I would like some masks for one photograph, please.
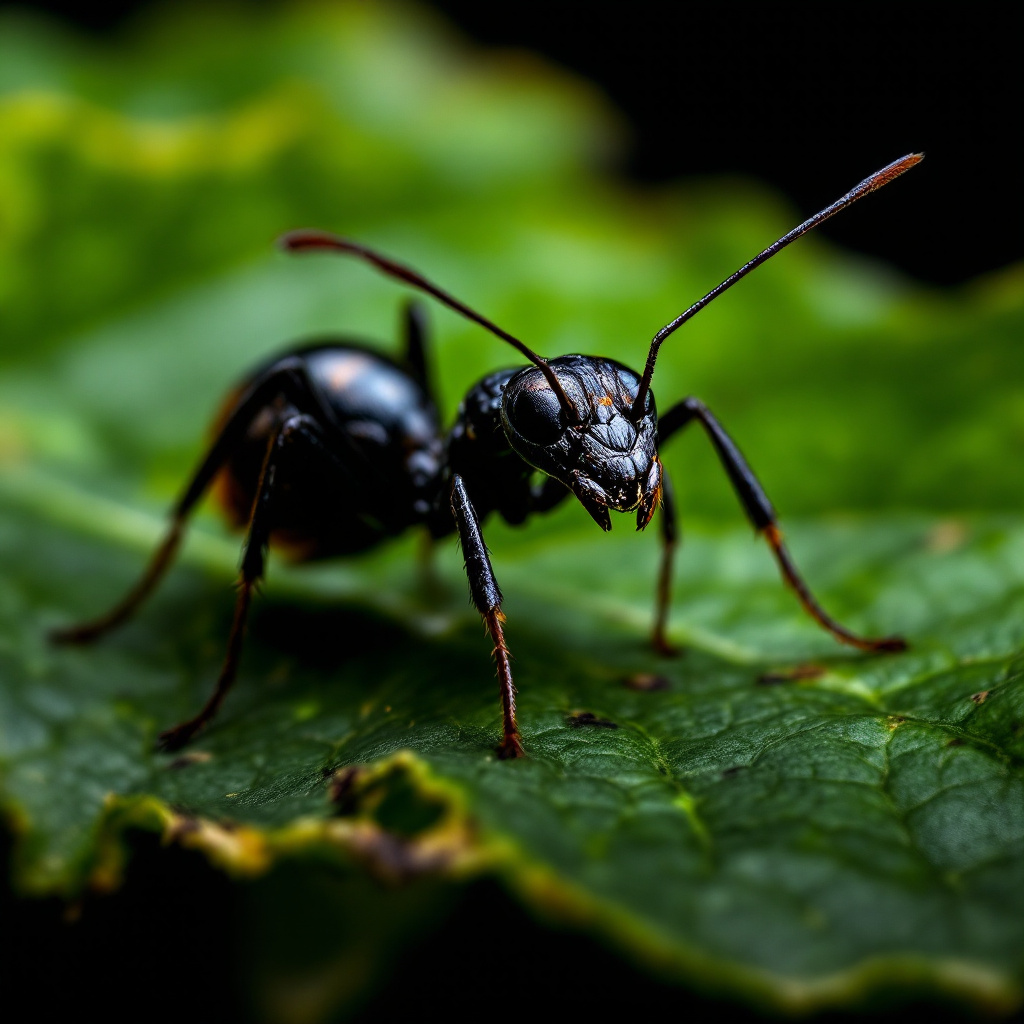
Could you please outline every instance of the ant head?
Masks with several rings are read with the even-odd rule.
[[[538,366],[530,366],[518,372],[505,385],[501,409],[502,424],[511,447],[529,464],[564,483],[604,530],[611,530],[610,510],[625,512],[637,509],[637,530],[647,526],[660,499],[662,473],[657,453],[657,415],[653,396],[648,388],[642,412],[635,416],[633,406],[640,383],[640,375],[609,358],[572,355],[550,360],[548,364],[578,416],[567,415],[565,407]]]

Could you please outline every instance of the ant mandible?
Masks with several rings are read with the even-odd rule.
[[[749,519],[768,544],[783,576],[811,617],[839,641],[867,651],[900,651],[907,645],[898,637],[873,639],[856,636],[829,617],[812,596],[784,546],[773,506],[735,443],[701,401],[690,396],[658,417],[650,386],[659,349],[668,336],[733,284],[807,231],[920,162],[923,154],[910,154],[886,166],[772,244],[659,331],[653,339],[642,376],[611,358],[575,355],[545,360],[517,339],[412,270],[358,244],[320,231],[302,230],[285,235],[279,244],[287,251],[332,250],[358,256],[387,275],[428,294],[515,347],[533,365],[494,372],[468,390],[449,434],[444,434],[428,380],[423,320],[415,304],[407,308],[404,362],[341,339],[296,348],[259,366],[225,402],[213,441],[173,510],[170,528],[138,584],[104,617],[54,632],[57,642],[87,643],[125,621],[154,588],[175,557],[188,515],[214,481],[229,519],[247,530],[234,616],[222,669],[211,697],[196,716],[160,734],[160,747],[172,751],[187,743],[216,714],[236,676],[250,603],[271,542],[287,544],[299,559],[316,559],[360,552],[419,523],[435,538],[458,532],[472,599],[484,620],[495,649],[503,718],[500,757],[520,757],[523,748],[515,714],[515,692],[503,628],[502,599],[480,525],[492,511],[516,525],[532,514],[551,510],[571,492],[604,531],[611,530],[610,510],[636,513],[637,530],[644,530],[660,505],[662,549],[652,644],[660,653],[671,654],[666,629],[677,527],[671,488],[658,449],[687,424],[697,421],[709,437]]]

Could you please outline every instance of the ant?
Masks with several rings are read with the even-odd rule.
[[[903,639],[858,637],[830,618],[813,597],[786,550],[772,504],[737,446],[703,402],[690,396],[658,416],[650,386],[660,346],[679,327],[745,275],[816,225],[920,163],[923,154],[910,154],[886,166],[760,253],[654,335],[642,376],[611,358],[572,354],[548,360],[411,269],[357,243],[313,229],[287,233],[279,243],[285,251],[330,250],[357,256],[391,277],[428,294],[515,347],[532,365],[495,371],[474,385],[464,397],[451,430],[444,434],[429,382],[423,313],[415,303],[405,309],[405,356],[401,362],[341,338],[292,349],[259,366],[224,403],[211,444],[172,512],[170,527],[140,580],[112,610],[100,618],[54,632],[54,641],[89,643],[126,620],[153,590],[177,554],[188,516],[212,484],[232,524],[246,530],[235,609],[224,662],[213,693],[198,715],[160,734],[162,749],[178,750],[214,717],[235,679],[253,590],[262,578],[269,544],[287,546],[299,561],[358,553],[419,524],[435,539],[458,532],[472,600],[482,616],[494,647],[503,716],[502,758],[522,756],[509,654],[503,631],[502,597],[484,541],[480,523],[493,511],[513,525],[552,509],[572,493],[605,532],[611,529],[610,511],[636,512],[636,530],[645,530],[659,506],[662,550],[652,645],[664,655],[673,653],[666,636],[674,552],[678,542],[673,494],[658,449],[689,423],[699,423],[712,443],[751,523],[768,544],[783,576],[808,614],[839,641],[870,652],[905,650]]]

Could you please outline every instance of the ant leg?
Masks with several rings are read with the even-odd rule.
[[[659,522],[662,545],[662,554],[658,582],[655,621],[652,636],[652,645],[661,656],[670,657],[678,654],[679,650],[668,642],[666,635],[667,620],[671,605],[672,575],[675,552],[678,545],[678,530],[676,510],[672,487],[667,473],[662,470],[662,481],[661,504]]]
[[[292,413],[274,432],[269,440],[251,513],[242,560],[234,615],[225,657],[213,693],[195,717],[161,733],[158,746],[165,751],[173,751],[184,745],[215,716],[236,678],[252,593],[264,575],[266,554],[273,525],[273,502],[276,492],[277,475],[286,453],[294,442],[301,439],[330,458],[314,419],[308,415]]]
[[[493,643],[498,675],[503,717],[503,739],[497,753],[501,759],[520,757],[524,754],[515,714],[515,690],[511,672],[509,651],[505,643],[502,627],[504,616],[501,611],[502,594],[496,581],[482,534],[478,517],[469,497],[462,477],[457,473],[452,476],[451,505],[462,547],[472,600],[483,618]]]
[[[425,306],[420,301],[408,301],[404,308],[404,322],[405,360],[414,377],[427,393],[431,400],[436,402],[435,391],[426,352],[429,329]]]
[[[764,535],[785,581],[794,591],[808,614],[839,641],[866,651],[901,651],[906,649],[906,642],[900,637],[863,638],[847,630],[830,617],[817,602],[801,577],[784,544],[774,508],[738,447],[703,403],[691,396],[668,410],[659,423],[659,445],[667,441],[671,435],[695,420],[701,424],[717,453],[748,516],[758,533]]]
[[[170,527],[139,580],[114,608],[98,618],[74,625],[53,630],[50,635],[51,642],[81,644],[91,642],[126,621],[155,588],[173,561],[183,537],[186,520],[248,428],[253,417],[275,396],[301,390],[301,384],[294,375],[298,366],[279,364],[272,373],[255,381],[239,398],[218,435],[206,453],[182,495],[172,510]]]

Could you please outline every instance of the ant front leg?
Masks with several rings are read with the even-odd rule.
[[[496,581],[482,534],[478,517],[467,492],[463,478],[457,473],[453,476],[451,492],[451,505],[460,538],[472,600],[483,618],[494,645],[493,652],[497,665],[503,720],[503,740],[497,752],[502,759],[519,757],[524,754],[515,714],[515,689],[511,672],[509,651],[505,643],[502,626],[504,616],[501,611],[502,594]]]
[[[876,639],[860,637],[841,626],[821,608],[797,570],[784,544],[774,508],[738,447],[703,403],[691,396],[670,409],[659,421],[659,446],[663,444],[676,432],[695,420],[701,424],[715,449],[748,517],[756,529],[767,541],[785,582],[794,590],[807,613],[840,642],[868,651],[904,651],[907,645],[901,637],[888,637]]]
[[[658,582],[655,621],[652,636],[652,645],[659,654],[666,657],[676,656],[680,651],[668,641],[666,633],[668,617],[671,605],[672,578],[675,552],[679,543],[677,517],[672,486],[667,473],[662,468],[661,495],[661,502],[659,522],[662,544],[662,551]]]

